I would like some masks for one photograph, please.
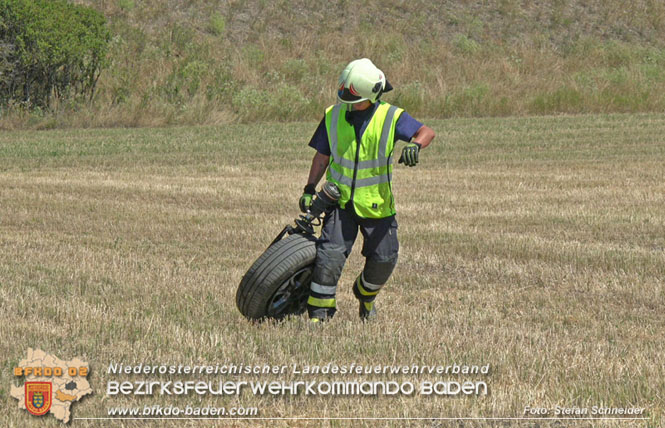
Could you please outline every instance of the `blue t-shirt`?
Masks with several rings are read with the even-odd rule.
[[[423,125],[423,124],[412,117],[405,110],[399,117],[396,124],[395,133],[395,141],[400,140],[408,142]],[[373,106],[365,110],[359,111],[346,112],[347,121],[353,124],[356,135],[356,141],[360,141],[363,134],[379,103],[375,103]],[[308,146],[315,148],[320,153],[326,156],[331,155],[328,137],[325,124],[325,115],[311,139]]]

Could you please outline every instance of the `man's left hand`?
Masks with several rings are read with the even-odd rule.
[[[421,146],[421,144],[415,142],[411,142],[406,145],[403,149],[398,163],[403,163],[407,166],[412,167],[418,163],[419,159],[419,153]]]

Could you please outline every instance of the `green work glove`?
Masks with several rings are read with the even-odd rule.
[[[408,143],[403,149],[401,156],[398,163],[403,163],[407,166],[412,167],[418,163],[419,159],[419,152],[422,144],[415,142]]]
[[[305,186],[303,195],[300,197],[299,204],[300,211],[304,213],[308,211],[312,204],[313,197],[316,191],[314,184],[309,184]]]

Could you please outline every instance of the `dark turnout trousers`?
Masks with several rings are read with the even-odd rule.
[[[371,304],[381,288],[388,280],[397,262],[399,247],[397,232],[398,225],[395,216],[378,219],[367,219],[356,216],[351,203],[347,203],[347,209],[337,208],[326,216],[320,238],[317,242],[317,253],[308,302],[308,311],[310,318],[326,319],[332,317],[336,310],[336,294],[337,284],[346,260],[350,254],[358,234],[359,229],[364,239],[362,254],[366,259],[364,269],[355,282],[353,287],[354,295],[362,302]]]

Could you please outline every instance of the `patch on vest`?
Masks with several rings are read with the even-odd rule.
[[[377,209],[378,207],[377,203],[373,203],[372,206],[373,209]]]

